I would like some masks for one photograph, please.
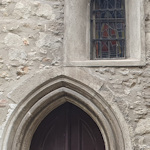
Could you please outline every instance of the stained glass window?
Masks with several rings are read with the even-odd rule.
[[[91,35],[92,58],[95,59],[100,59],[121,58],[125,58],[125,0],[92,0],[91,9]]]

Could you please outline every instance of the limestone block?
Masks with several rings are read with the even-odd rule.
[[[27,59],[27,54],[23,49],[19,50],[21,49],[17,49],[11,48],[9,51],[9,59],[12,61],[17,61],[21,63],[25,62]]]
[[[60,43],[61,39],[58,37],[57,37],[41,32],[40,33],[39,39],[36,43],[36,46],[40,48],[44,47],[48,47],[52,49],[50,50],[55,50],[59,49],[60,45],[61,47],[61,41]]]
[[[144,107],[139,107],[135,108],[134,112],[137,117],[136,118],[138,119],[145,118],[146,114],[147,116],[148,110],[148,109]]]
[[[31,14],[31,6],[29,2],[25,1],[18,1],[20,2],[16,3],[13,14],[16,18],[20,17],[18,18],[25,18],[25,19],[29,18],[29,17]]]
[[[53,14],[52,7],[48,4],[43,4],[41,2],[36,12],[36,15],[40,17],[44,17],[48,19],[55,19],[55,15]]]
[[[136,79],[129,79],[128,81],[124,82],[123,81],[123,85],[124,85],[131,88],[132,87],[136,84]]]
[[[129,72],[133,75],[141,76],[140,75],[142,74],[142,70],[132,70]]]
[[[118,72],[124,76],[128,75],[129,74],[129,70],[128,69],[124,69],[121,71]]]
[[[6,45],[11,47],[14,46],[19,47],[17,46],[22,46],[23,44],[22,38],[18,35],[13,33],[8,33],[5,38],[4,41],[4,42]]]
[[[147,119],[141,119],[137,124],[137,126],[135,130],[135,133],[139,135],[148,134],[149,133],[150,135],[150,118],[145,118]]]

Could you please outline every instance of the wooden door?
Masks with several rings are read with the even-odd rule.
[[[104,142],[101,134],[97,126],[93,120],[83,111],[74,105],[73,105],[69,103],[65,103],[56,109],[45,118],[41,123],[37,129],[34,135],[31,143],[30,150],[105,150]]]

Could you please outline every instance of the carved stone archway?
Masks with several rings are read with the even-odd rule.
[[[8,121],[5,129],[3,141],[2,150],[29,150],[29,149],[33,134],[40,123],[45,117],[48,114],[53,110],[65,102],[69,102],[77,106],[87,113],[95,122],[98,126],[103,136],[105,144],[106,150],[131,150],[130,145],[126,143],[125,136],[127,135],[122,128],[121,122],[117,118],[115,113],[111,107],[96,91],[92,89],[88,86],[80,82],[65,75],[60,75],[56,77],[46,81],[38,86],[29,93],[22,99],[16,108],[12,115]]]

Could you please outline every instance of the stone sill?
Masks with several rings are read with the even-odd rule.
[[[94,67],[107,66],[112,67],[117,66],[115,67],[119,66],[117,67],[121,66],[125,67],[126,66],[144,66],[147,64],[145,63],[147,62],[136,59],[127,59],[125,60],[92,60],[78,61],[74,61],[66,62],[65,61],[64,66],[72,66],[87,67]]]

